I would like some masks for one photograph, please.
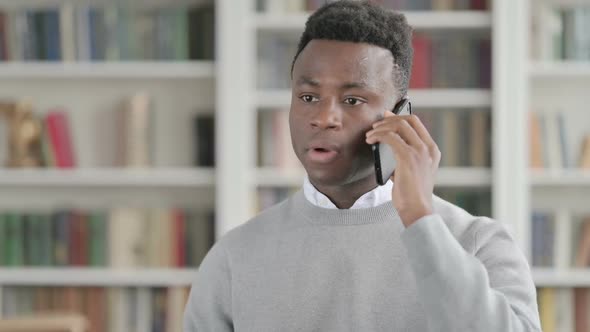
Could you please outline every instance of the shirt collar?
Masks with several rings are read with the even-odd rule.
[[[391,199],[393,184],[392,180],[388,180],[385,185],[377,187],[359,197],[355,203],[351,207],[351,209],[355,209],[375,207],[392,200]],[[331,209],[338,209],[329,198],[314,187],[311,183],[307,175],[304,177],[303,189],[304,195],[307,200],[314,205],[319,207]]]

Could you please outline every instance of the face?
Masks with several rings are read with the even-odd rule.
[[[292,96],[289,120],[293,146],[296,154],[306,170],[313,185],[341,186],[374,176],[373,159],[370,147],[365,141],[365,133],[370,130],[373,123],[383,118],[384,112],[391,110],[399,97],[399,91],[393,84],[393,58],[389,50],[371,44],[324,40],[311,40],[297,58],[293,69]]]

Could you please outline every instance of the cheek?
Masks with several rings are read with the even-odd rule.
[[[366,132],[372,129],[372,124],[379,120],[379,116],[373,116],[369,117],[366,117],[351,119],[351,125],[354,125],[354,129],[350,126],[352,132],[350,138],[351,136],[350,147],[351,145],[351,150],[354,154],[353,158],[365,160],[372,159],[372,154],[371,150],[370,145],[366,143]]]

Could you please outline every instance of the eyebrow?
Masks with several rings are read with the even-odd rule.
[[[296,84],[299,85],[308,85],[316,87],[320,85],[318,81],[306,76],[302,76],[297,80]]]
[[[359,82],[347,82],[341,85],[340,85],[339,89],[341,90],[345,90],[357,88],[361,88],[364,89],[369,88],[369,85],[365,82],[361,81]],[[320,85],[319,81],[312,78],[306,76],[302,76],[297,80],[296,84],[299,85],[309,85],[315,87],[321,86]]]

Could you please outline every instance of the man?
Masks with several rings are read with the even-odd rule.
[[[499,331],[540,331],[535,290],[527,262],[502,223],[483,217],[476,217],[432,194],[441,153],[417,116],[396,116],[389,112],[400,99],[406,96],[412,60],[411,31],[403,15],[381,9],[366,2],[340,1],[323,6],[309,18],[292,66],[292,98],[289,118],[293,147],[307,174],[303,190],[228,233],[216,243],[200,266],[185,312],[184,331]],[[377,186],[370,145],[377,142],[389,145],[399,162],[392,178],[385,186]]]

